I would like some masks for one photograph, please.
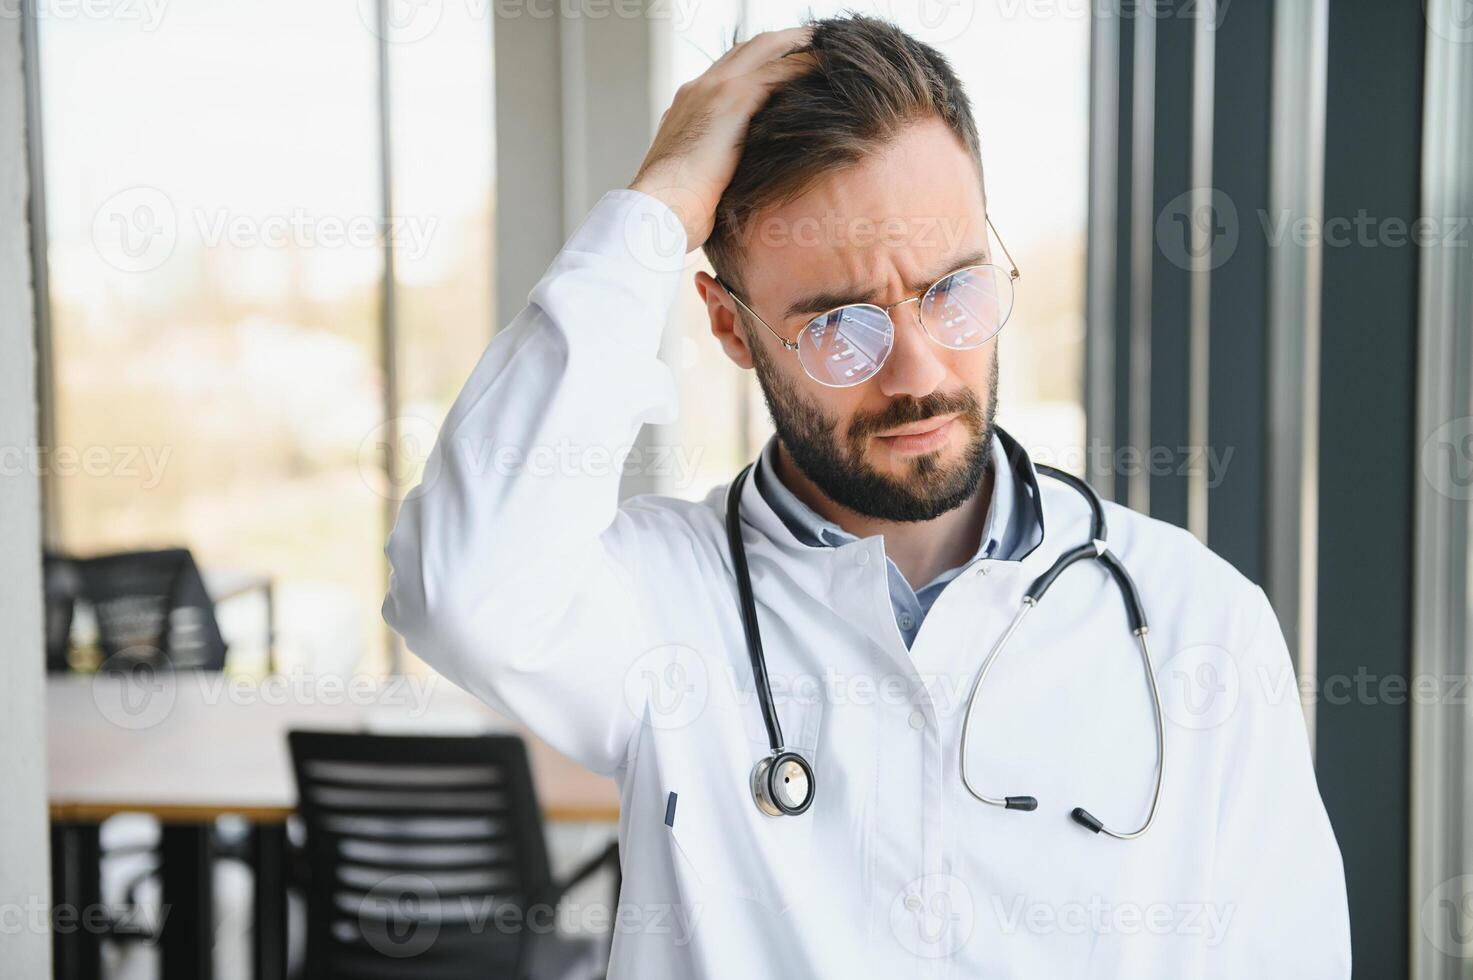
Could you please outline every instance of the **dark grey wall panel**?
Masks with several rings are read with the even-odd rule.
[[[1345,854],[1357,977],[1404,976],[1408,965],[1409,871],[1408,811],[1410,710],[1405,698],[1384,697],[1376,684],[1357,685],[1356,678],[1409,677],[1413,529],[1412,480],[1418,466],[1414,435],[1418,278],[1418,250],[1394,233],[1418,216],[1425,20],[1418,3],[1332,0],[1329,10],[1322,299],[1318,565],[1318,676],[1323,695],[1317,709],[1317,765],[1323,797]],[[1350,696],[1329,696],[1342,684]]]
[[[1158,0],[1159,16],[1156,23],[1152,214],[1154,241],[1151,257],[1150,373],[1145,381],[1150,387],[1149,445],[1137,447],[1150,458],[1156,451],[1172,461],[1167,466],[1150,465],[1149,508],[1151,515],[1184,527],[1188,521],[1188,477],[1180,464],[1191,443],[1190,408],[1192,276],[1183,249],[1185,228],[1180,222],[1192,217],[1183,197],[1192,189],[1192,144],[1196,17],[1183,15],[1183,4]]]
[[[1129,392],[1131,383],[1131,305],[1132,195],[1131,190],[1133,154],[1132,137],[1134,124],[1133,93],[1135,82],[1135,46],[1133,17],[1119,17],[1118,74],[1118,124],[1116,164],[1116,228],[1113,260],[1114,278],[1114,423],[1110,447],[1117,449],[1131,444],[1131,417]],[[1114,466],[1114,500],[1129,503],[1129,476],[1118,466]]]
[[[1210,289],[1208,337],[1208,447],[1216,459],[1223,461],[1221,470],[1208,469],[1207,544],[1256,583],[1264,584],[1266,568],[1266,481],[1268,242],[1257,216],[1269,208],[1269,144],[1271,124],[1272,0],[1235,0],[1216,31],[1217,56],[1214,63],[1212,185],[1233,211],[1212,214],[1215,237]]]

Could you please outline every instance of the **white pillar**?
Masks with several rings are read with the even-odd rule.
[[[646,1],[571,0],[534,7],[516,5],[508,15],[498,3],[494,32],[496,123],[496,280],[498,325],[507,325],[526,302],[527,295],[566,238],[605,191],[626,186],[639,168],[663,107],[656,104],[667,61],[673,21],[663,5]],[[663,478],[650,473],[631,473],[623,480],[624,495],[668,490]],[[643,445],[666,440],[654,427],[646,427],[638,442]]]
[[[0,543],[0,633],[5,647],[0,650],[0,758],[0,921],[20,928],[0,928],[0,961],[7,976],[50,977],[50,934],[30,911],[50,904],[44,722],[44,670],[40,552],[40,503],[38,473],[30,464],[37,431],[33,303],[27,212],[29,200],[21,19],[0,16]]]

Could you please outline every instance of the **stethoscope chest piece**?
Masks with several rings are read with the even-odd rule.
[[[765,757],[754,766],[751,776],[751,786],[754,799],[759,809],[768,816],[798,815],[807,810],[814,799],[815,784],[812,770],[807,761],[796,753],[784,751]]]

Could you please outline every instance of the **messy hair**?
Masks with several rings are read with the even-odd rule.
[[[979,182],[983,179],[979,139],[969,102],[954,71],[941,53],[885,20],[857,14],[812,21],[811,42],[799,49],[812,55],[816,67],[776,87],[749,124],[737,168],[718,205],[712,232],[703,249],[718,277],[734,287],[741,282],[737,270],[743,234],[749,222],[764,209],[799,196],[821,178],[858,163],[883,148],[911,123],[934,118],[943,120],[976,162]]]

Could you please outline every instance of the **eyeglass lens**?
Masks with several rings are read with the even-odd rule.
[[[878,373],[894,345],[894,325],[889,313],[876,305],[856,304],[831,310],[808,323],[798,337],[800,361],[806,372],[819,383],[833,387],[847,387],[861,383]],[[929,336],[944,347],[961,350],[979,347],[995,336],[1010,314],[1013,300],[1012,280],[1004,270],[991,264],[957,271],[934,284],[920,300],[921,321]]]

